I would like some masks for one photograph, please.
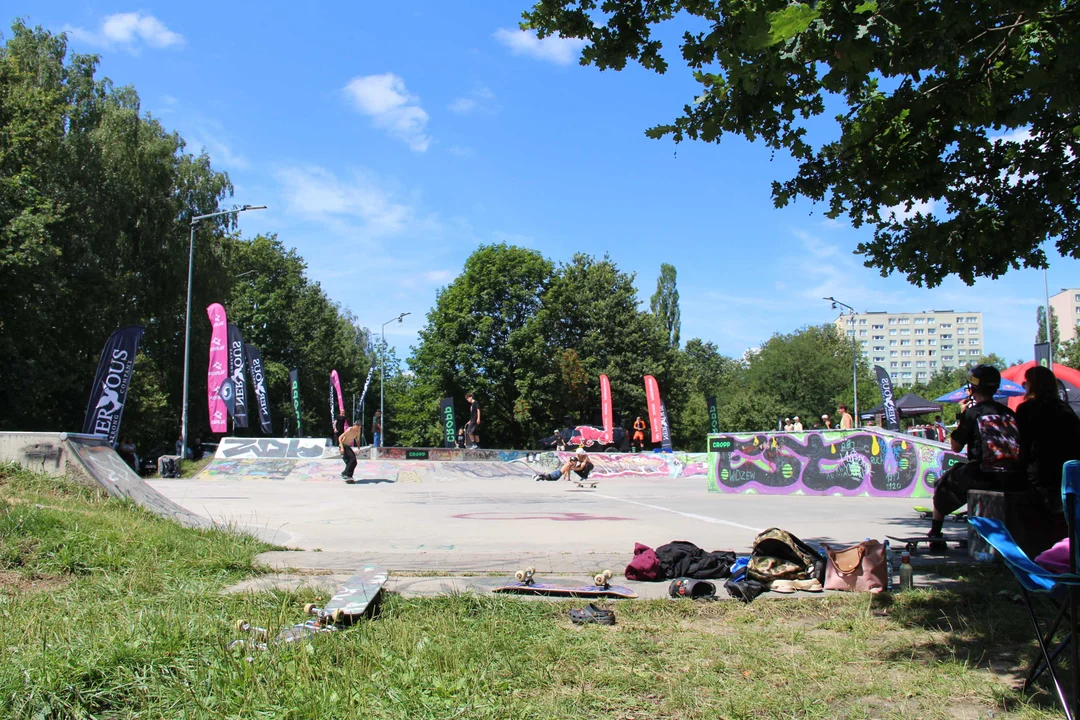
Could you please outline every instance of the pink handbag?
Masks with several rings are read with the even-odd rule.
[[[847,548],[837,549],[825,545],[826,559],[825,590],[831,590],[878,593],[886,589],[887,569],[884,546],[876,540],[869,540]]]

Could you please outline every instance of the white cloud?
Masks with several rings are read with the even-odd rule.
[[[466,97],[458,98],[451,102],[448,108],[450,111],[458,114],[468,114],[475,110],[479,104],[475,99]]]
[[[500,28],[492,35],[498,42],[508,48],[515,55],[526,56],[563,65],[569,65],[577,59],[581,50],[586,44],[586,40],[575,38],[566,38],[559,36],[549,36],[543,39],[539,39],[534,31],[530,31]]]
[[[105,17],[97,30],[89,30],[78,27],[67,26],[63,29],[70,37],[88,44],[106,48],[121,47],[135,53],[143,46],[159,49],[183,45],[184,41],[182,35],[169,29],[162,21],[152,15],[137,12],[112,14]]]
[[[490,110],[490,104],[494,99],[494,93],[488,88],[484,86],[480,86],[467,96],[460,97],[452,101],[448,107],[449,111],[459,114],[469,114],[479,109]]]
[[[419,98],[409,93],[402,78],[392,73],[354,77],[343,89],[356,110],[370,117],[374,126],[385,130],[390,134],[406,143],[414,152],[425,152],[430,145],[431,137],[425,132],[429,117],[419,104]]]
[[[186,143],[189,149],[200,149],[207,153],[215,165],[220,165],[237,169],[246,169],[250,164],[247,158],[240,152],[235,150],[226,132],[220,122],[207,118],[196,118],[190,125],[190,130],[184,133]]]
[[[308,219],[316,219],[335,226],[338,231],[347,236],[362,232],[366,235],[392,235],[403,231],[416,217],[410,206],[395,200],[391,194],[370,177],[358,173],[351,181],[342,181],[330,171],[318,166],[284,168],[275,174],[281,184],[283,198],[287,209]],[[348,222],[360,221],[360,228],[350,228]]]

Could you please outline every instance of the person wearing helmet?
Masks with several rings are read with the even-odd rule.
[[[956,465],[942,475],[935,486],[933,518],[929,538],[941,537],[944,516],[967,504],[967,492],[972,489],[996,490],[1000,491],[1018,489],[1022,480],[1020,457],[1020,435],[1014,412],[993,398],[1001,383],[1001,374],[994,366],[984,364],[973,367],[968,373],[968,387],[969,399],[960,402],[960,415],[957,427],[949,437],[954,453],[966,447],[968,463]],[[931,549],[943,549],[944,543],[931,542]]]
[[[594,467],[593,463],[588,457],[587,451],[583,448],[579,448],[576,452],[562,467],[555,470],[550,473],[539,474],[534,478],[537,480],[554,481],[559,479],[565,475],[567,480],[571,479],[569,475],[570,471],[577,473],[583,481],[586,479]]]

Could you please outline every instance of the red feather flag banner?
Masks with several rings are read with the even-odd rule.
[[[654,443],[661,443],[663,439],[663,433],[662,429],[663,421],[662,404],[660,396],[659,386],[654,376],[646,375],[644,381],[647,401],[648,413],[650,421],[652,441]]]
[[[605,375],[601,375],[600,379],[602,420],[605,439],[607,443],[613,442],[613,425],[614,427],[611,390],[609,378]]]

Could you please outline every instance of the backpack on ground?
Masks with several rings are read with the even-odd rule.
[[[747,570],[747,577],[764,582],[769,582],[779,579],[807,579],[816,578],[820,580],[825,568],[825,560],[823,556],[804,542],[789,532],[778,528],[771,528],[762,532],[755,538]]]

